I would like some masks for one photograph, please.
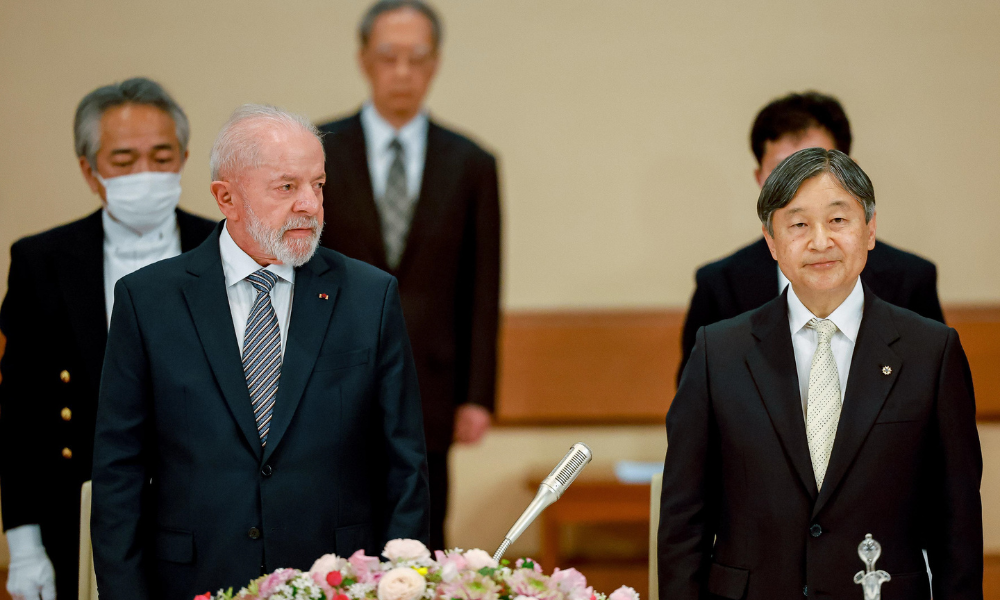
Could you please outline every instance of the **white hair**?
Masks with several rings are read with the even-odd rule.
[[[260,152],[260,138],[257,134],[263,126],[277,126],[287,128],[300,128],[310,133],[321,141],[318,129],[304,116],[285,111],[272,105],[258,104],[245,104],[237,108],[217,136],[210,154],[210,169],[212,180],[217,181],[226,176],[231,177],[235,173],[262,167]]]

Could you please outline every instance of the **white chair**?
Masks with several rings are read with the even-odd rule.
[[[663,477],[662,473],[656,473],[651,480],[649,550],[648,595],[647,600],[658,600],[658,547],[657,543],[661,493]]]
[[[82,484],[81,495],[80,538],[79,568],[78,595],[80,600],[98,600],[98,596],[92,549],[90,522],[91,510],[91,499],[92,491],[91,480]]]

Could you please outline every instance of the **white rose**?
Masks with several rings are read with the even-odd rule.
[[[411,568],[400,567],[390,570],[384,574],[378,584],[377,593],[378,600],[415,600],[423,595],[426,588],[426,582],[424,577]]]
[[[424,544],[417,540],[409,539],[395,539],[388,542],[385,547],[382,555],[388,559],[393,561],[430,559],[431,555],[430,552]]]
[[[465,552],[463,555],[467,563],[468,568],[475,571],[478,571],[483,568],[496,568],[499,566],[497,561],[493,559],[491,555],[480,549],[472,549]]]
[[[308,574],[314,574],[319,573],[325,576],[329,572],[342,570],[348,564],[346,560],[334,554],[327,554],[316,560],[310,569]]]

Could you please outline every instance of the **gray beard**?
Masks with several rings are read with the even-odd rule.
[[[297,268],[308,262],[316,252],[324,224],[314,217],[291,217],[280,229],[271,229],[258,218],[247,202],[246,207],[248,222],[247,233],[267,253],[273,256],[280,262]],[[315,235],[307,239],[287,241],[283,237],[290,229],[312,227]]]

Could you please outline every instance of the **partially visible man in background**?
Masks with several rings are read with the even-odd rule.
[[[95,89],[78,104],[74,126],[75,147],[82,173],[91,190],[101,198],[103,208],[82,219],[21,240],[12,245],[8,290],[0,312],[0,329],[8,341],[0,366],[0,479],[3,487],[2,510],[11,558],[7,586],[14,599],[76,599],[77,583],[81,484],[90,479],[98,389],[116,280],[139,268],[198,246],[213,229],[214,223],[178,209],[181,172],[188,154],[189,123],[182,109],[157,82],[136,78]]]
[[[423,103],[438,66],[442,24],[434,10],[421,0],[382,0],[373,5],[361,20],[359,63],[371,87],[371,98],[357,114],[321,126],[326,153],[328,182],[324,192],[326,223],[322,244],[396,275],[407,327],[412,342],[423,402],[431,489],[431,547],[445,548],[444,529],[448,494],[448,453],[452,442],[477,443],[489,427],[494,403],[500,267],[500,213],[496,159],[469,139],[430,120]]]
[[[678,371],[678,380],[690,355],[699,328],[759,307],[779,295],[788,283],[772,257],[763,237],[724,258],[699,268],[696,274],[696,287],[683,328],[681,365]],[[840,103],[834,97],[811,91],[791,94],[771,102],[758,113],[751,131],[751,148],[759,165],[753,174],[761,189],[770,173],[787,157],[802,149],[816,147],[850,153],[852,137],[849,121]],[[936,288],[937,277],[935,264],[879,240],[871,252],[861,278],[877,296],[890,303],[911,310],[925,317],[944,322]]]

